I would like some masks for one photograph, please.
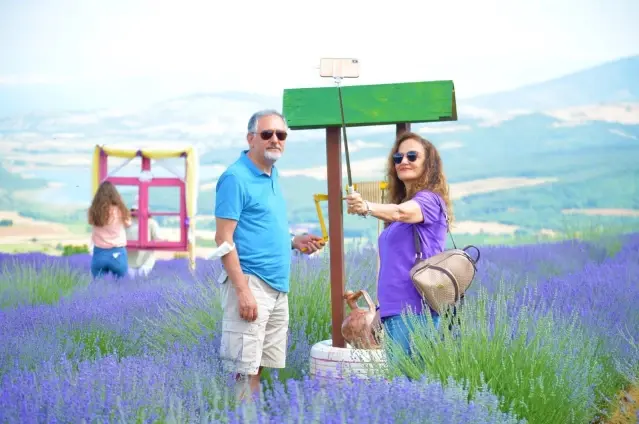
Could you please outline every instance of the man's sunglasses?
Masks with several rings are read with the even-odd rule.
[[[269,140],[272,138],[273,134],[275,134],[278,140],[282,141],[286,140],[287,136],[287,132],[284,131],[264,130],[259,133],[262,140]]]
[[[415,151],[410,151],[405,154],[408,160],[408,161],[413,162],[417,159],[418,155],[419,154]],[[396,152],[398,153],[393,154],[393,160],[395,164],[400,164],[402,161],[404,157],[404,153]]]

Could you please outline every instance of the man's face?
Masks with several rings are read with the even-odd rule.
[[[247,138],[251,149],[259,156],[263,157],[267,162],[274,163],[280,158],[284,151],[285,141],[287,134],[286,130],[286,125],[282,119],[275,115],[262,117],[258,120],[256,134],[250,133]]]

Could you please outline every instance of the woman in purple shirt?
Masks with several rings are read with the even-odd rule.
[[[447,230],[446,215],[452,223],[452,206],[440,156],[434,145],[417,134],[410,132],[405,132],[398,137],[391,151],[388,161],[387,180],[389,184],[388,193],[388,204],[379,204],[365,201],[358,193],[347,195],[348,213],[375,217],[386,222],[378,241],[379,247],[380,267],[378,277],[378,296],[380,316],[387,336],[401,345],[406,353],[410,354],[409,336],[411,331],[401,314],[410,311],[426,322],[425,313],[429,311],[437,328],[439,324],[439,316],[423,302],[408,273],[415,262],[416,255],[413,238],[413,225],[417,229],[424,256],[428,257],[444,251]]]

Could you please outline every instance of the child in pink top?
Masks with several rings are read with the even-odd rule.
[[[88,212],[88,221],[92,228],[91,240],[94,247],[91,266],[91,272],[94,278],[110,272],[119,277],[126,275],[128,270],[126,246],[127,242],[125,229],[131,225],[131,216],[119,193],[113,184],[107,181],[102,183],[96,193]]]

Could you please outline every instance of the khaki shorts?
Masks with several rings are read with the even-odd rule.
[[[223,327],[220,354],[224,367],[232,372],[247,375],[256,375],[260,366],[271,368],[284,368],[286,363],[286,355],[288,332],[289,314],[287,293],[283,293],[275,290],[261,279],[253,275],[248,275],[248,285],[254,296],[258,306],[258,318],[252,322],[242,319],[239,314],[238,300],[235,288],[228,277],[224,282],[221,290],[223,313]]]

